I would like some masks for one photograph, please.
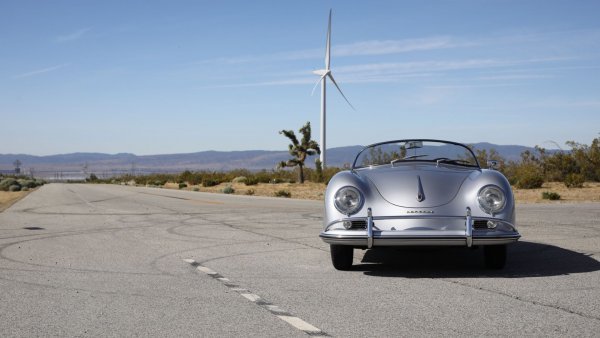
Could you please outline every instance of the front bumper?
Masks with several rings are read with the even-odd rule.
[[[503,220],[481,217],[473,218],[468,207],[464,216],[443,216],[417,215],[386,217],[373,217],[369,208],[368,218],[339,220],[329,224],[320,235],[323,241],[330,244],[345,245],[370,248],[376,246],[470,246],[507,244],[517,241],[521,237],[513,224]],[[365,221],[365,229],[347,229],[340,225],[349,221]],[[488,220],[494,223],[494,227],[478,228],[475,224],[487,224]]]

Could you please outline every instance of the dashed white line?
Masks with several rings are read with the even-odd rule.
[[[197,266],[197,270],[198,270],[205,273],[209,275],[215,275],[218,274],[214,271],[206,267],[202,266]]]
[[[219,281],[232,290],[238,292],[241,296],[272,313],[276,317],[284,321],[293,327],[311,336],[330,336],[320,329],[310,324],[298,317],[294,316],[277,306],[270,303],[258,295],[250,292],[250,291],[231,282],[231,280],[219,274],[215,271],[207,267],[201,265],[192,259],[184,259],[185,262],[196,267],[196,269],[210,276]]]
[[[241,293],[241,297],[242,296],[251,301],[254,302],[258,301],[260,298],[261,297],[255,294],[247,293]]]
[[[287,322],[287,323],[300,330],[311,334],[316,334],[322,332],[321,330],[308,323],[301,319],[297,317],[291,316],[287,316],[279,315],[277,317]]]

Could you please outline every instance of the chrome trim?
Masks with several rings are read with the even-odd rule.
[[[473,234],[473,225],[470,207],[466,207],[466,212],[465,231],[466,241],[467,247],[471,247],[473,243],[472,232]]]
[[[373,244],[373,222],[372,209],[368,207],[367,212],[367,216],[368,214],[367,221],[367,248],[372,248]]]
[[[417,176],[418,182],[418,188],[417,201],[420,202],[424,201],[425,200],[425,196],[422,185],[421,180],[419,175]]]
[[[375,235],[374,237],[377,241],[377,246],[466,246],[466,240],[464,236],[404,236],[383,236]],[[320,236],[323,241],[329,244],[348,245],[359,247],[367,247],[367,236],[363,235],[351,235],[345,236],[321,233]],[[508,235],[484,236],[473,236],[472,246],[487,245],[492,245],[507,244],[515,242],[521,237],[519,234],[512,234]]]
[[[495,218],[487,217],[473,217],[471,207],[467,207],[465,216],[416,215],[388,216],[373,217],[371,208],[367,208],[367,217],[354,217],[343,219],[330,223],[320,235],[321,239],[330,244],[351,245],[356,247],[393,246],[444,245],[465,246],[509,244],[516,241],[521,237],[512,223]],[[444,230],[403,230],[399,231],[393,230],[380,230],[375,225],[376,220],[409,220],[411,219],[422,220],[426,219],[441,220],[439,219],[457,220],[462,219],[465,223],[464,229]],[[512,231],[498,231],[487,229],[474,229],[473,225],[475,220],[487,220],[498,221],[510,226]],[[347,220],[353,221],[357,220],[366,221],[366,229],[362,230],[358,229],[347,230],[343,229],[330,230],[331,226]]]
[[[382,220],[391,220],[414,219],[465,219],[465,216],[449,216],[429,214],[415,214],[407,212],[407,215],[393,216],[372,216],[373,221]],[[331,222],[325,227],[326,231],[332,226],[338,223],[345,221],[352,221],[361,220],[365,221],[368,219],[365,217],[349,217],[345,218],[337,219]],[[472,220],[484,220],[499,221],[509,225],[515,229],[515,225],[503,219],[491,217],[476,216],[478,217],[472,217]]]

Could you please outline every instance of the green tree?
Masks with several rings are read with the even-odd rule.
[[[595,138],[590,146],[572,141],[567,142],[567,145],[572,148],[571,152],[577,164],[585,178],[585,179],[593,181],[600,181],[600,136],[599,138]]]
[[[302,138],[300,142],[292,130],[283,130],[279,132],[288,138],[292,142],[289,146],[289,152],[294,158],[287,161],[280,162],[278,166],[279,168],[288,167],[294,167],[298,166],[299,170],[298,179],[299,183],[304,183],[304,163],[307,157],[321,153],[318,143],[311,139],[311,129],[310,122],[308,122],[298,131],[302,134]]]

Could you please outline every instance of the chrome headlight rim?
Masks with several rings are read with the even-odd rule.
[[[364,198],[362,192],[357,188],[353,186],[345,186],[339,189],[338,189],[334,196],[334,205],[337,210],[341,213],[348,216],[355,214],[360,211],[364,203]],[[354,202],[348,198],[355,199]]]
[[[494,215],[500,212],[505,208],[507,200],[507,195],[503,189],[496,185],[486,185],[479,190],[477,196],[478,204],[481,210],[488,214]],[[491,201],[491,199],[494,199],[494,196],[500,197],[495,201]]]

